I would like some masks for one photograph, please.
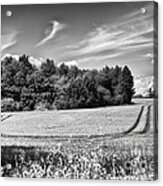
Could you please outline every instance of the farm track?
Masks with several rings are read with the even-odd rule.
[[[150,119],[151,105],[147,105],[149,106],[142,106],[135,122],[129,129],[123,132],[119,133],[110,133],[98,135],[63,135],[53,135],[49,136],[45,135],[15,135],[1,134],[1,137],[8,138],[19,138],[23,140],[24,139],[41,139],[39,138],[46,139],[81,139],[93,139],[98,138],[109,137],[112,139],[117,138],[121,138],[130,135],[140,134],[144,134],[148,132],[150,129]],[[135,131],[139,124],[142,117],[142,115],[144,112],[145,107],[147,107],[146,120],[144,128],[140,131]],[[1,121],[6,119],[9,117],[11,117],[11,115],[7,115],[7,116],[1,119]],[[156,131],[156,128],[155,129]]]
[[[142,131],[136,132],[139,134],[144,134],[148,132],[150,128],[150,116],[151,106],[148,106],[147,109],[146,118],[146,122],[144,127]]]
[[[2,114],[1,118],[1,122],[7,119],[13,115],[11,114],[7,114],[9,115],[5,115],[3,116]]]
[[[128,134],[134,130],[134,128],[135,130],[138,125],[142,116],[144,110],[144,106],[142,106],[137,118],[136,121],[131,128],[130,128],[126,131],[121,134]]]
[[[150,119],[151,105],[147,106],[146,120],[145,125],[141,131],[135,131],[135,130],[138,126],[138,125],[140,122],[142,115],[144,111],[144,108],[146,107],[142,106],[140,113],[139,112],[138,117],[134,125],[129,129],[122,134],[126,134],[132,133],[137,134],[144,134],[148,132],[150,128]]]

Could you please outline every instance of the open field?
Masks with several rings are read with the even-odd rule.
[[[135,99],[133,105],[119,106],[108,107],[104,108],[88,109],[72,110],[58,111],[30,112],[8,113],[3,113],[3,119],[5,115],[10,117],[3,120],[1,125],[2,137],[1,139],[2,145],[9,145],[32,146],[46,146],[51,147],[58,142],[72,143],[74,141],[80,141],[80,145],[85,146],[85,143],[91,146],[95,143],[117,143],[121,141],[128,143],[135,143],[142,144],[153,146],[153,116],[152,112],[153,106],[153,100],[147,99],[142,100],[140,99]],[[145,134],[141,134],[141,132],[145,126],[147,114],[147,107],[151,105],[149,118],[150,128]],[[144,106],[138,125],[133,131],[126,135],[118,135],[128,130],[134,124],[138,117],[142,108]]]
[[[1,123],[2,163],[2,176],[31,177],[69,178],[104,179],[154,180],[157,176],[157,162],[157,155],[156,151],[157,145],[154,145],[157,135],[154,125],[153,109],[153,100],[147,99],[135,99],[133,105],[119,106],[91,109],[56,111],[9,113],[3,113],[1,116],[2,125]],[[132,166],[132,162],[136,162],[136,166]],[[126,168],[127,162],[131,167]],[[151,170],[151,165],[154,166]]]

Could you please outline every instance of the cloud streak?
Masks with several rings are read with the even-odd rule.
[[[2,34],[1,37],[1,52],[2,52],[8,48],[16,44],[17,42],[17,37],[16,39],[17,35],[17,32],[12,32],[14,33],[6,34]]]
[[[88,33],[85,39],[84,39],[74,46],[68,46],[68,53],[76,59],[77,58],[83,59],[87,59],[87,57],[91,56],[91,58],[97,58],[97,54],[102,54],[104,50],[109,52],[104,54],[103,53],[103,57],[99,57],[99,59],[110,59],[118,57],[119,59],[121,55],[128,55],[129,57],[130,52],[143,50],[146,48],[152,48],[153,44],[153,40],[152,36],[153,30],[153,9],[151,5],[138,9],[119,18],[110,24],[100,25]],[[113,51],[112,53],[109,51]]]
[[[118,57],[123,53],[120,52],[118,52],[114,54],[102,55],[94,56],[94,55],[87,57],[80,58],[76,60],[76,63],[81,65],[82,67],[82,64],[86,64],[86,63],[91,65],[92,63],[96,63],[100,61],[100,62],[105,61],[111,59],[116,59]]]
[[[61,31],[65,26],[65,25],[58,22],[59,21],[53,20],[55,21],[51,21],[52,26],[51,29],[50,33],[35,45],[35,47],[39,47],[39,46],[43,45],[54,38],[55,38],[57,32]],[[47,28],[45,32],[48,32]]]

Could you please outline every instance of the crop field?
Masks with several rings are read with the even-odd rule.
[[[102,142],[106,141],[113,142],[121,141],[122,140],[126,142],[135,142],[145,144],[149,143],[151,147],[153,139],[153,116],[152,112],[153,106],[153,100],[147,99],[146,100],[134,99],[135,104],[131,105],[121,106],[116,106],[103,108],[89,109],[72,110],[58,111],[48,111],[40,112],[42,111],[11,113],[3,113],[2,118],[1,130],[2,132],[1,134],[2,138],[1,139],[2,145],[7,145],[34,146],[53,146],[56,140],[61,141],[81,140],[95,141],[97,140]],[[143,105],[144,107],[138,125],[134,130],[127,135],[120,135],[134,125],[141,111]],[[145,126],[147,114],[147,110],[148,106],[152,106],[150,108],[149,122],[150,128],[145,134],[141,134],[141,132]]]
[[[1,114],[1,132],[2,156],[7,154],[11,150],[10,147],[17,150],[22,149],[42,149],[47,152],[48,152],[62,146],[65,154],[76,154],[81,152],[84,150],[91,151],[95,149],[103,148],[107,149],[107,153],[129,153],[128,149],[133,149],[136,147],[140,147],[146,153],[147,151],[149,157],[156,156],[153,153],[155,150],[154,144],[157,137],[157,129],[154,125],[153,106],[153,99],[133,99],[134,104],[124,106],[116,106],[101,108],[73,110],[51,111],[44,111],[4,113]]]

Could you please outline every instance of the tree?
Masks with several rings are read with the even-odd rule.
[[[1,61],[1,94],[3,102],[2,109],[6,111],[23,110],[30,110],[39,109],[43,110],[48,109],[63,109],[96,107],[112,105],[129,104],[131,100],[134,93],[133,84],[133,77],[128,67],[126,66],[123,68],[117,66],[113,68],[105,67],[101,71],[95,70],[88,70],[82,69],[82,70],[75,66],[69,67],[63,63],[60,67],[57,67],[52,60],[47,59],[40,67],[41,68],[35,66],[30,63],[27,55],[23,55],[17,60],[11,57],[7,57]],[[149,90],[150,95],[153,95],[152,90]]]
[[[121,74],[120,75],[118,80],[118,84],[115,90],[116,95],[122,95],[121,98],[119,96],[119,99],[122,99],[118,101],[121,103],[119,104],[129,104],[131,101],[133,94],[135,93],[133,87],[134,85],[133,80],[133,76],[132,76],[130,71],[128,67],[126,65],[123,69]]]
[[[67,75],[69,71],[69,67],[63,63],[62,63],[59,68],[59,75],[62,76],[66,76]]]
[[[57,69],[54,64],[54,61],[52,60],[47,59],[46,62],[42,63],[41,68],[41,72],[43,76],[48,77],[49,77],[56,73]]]

